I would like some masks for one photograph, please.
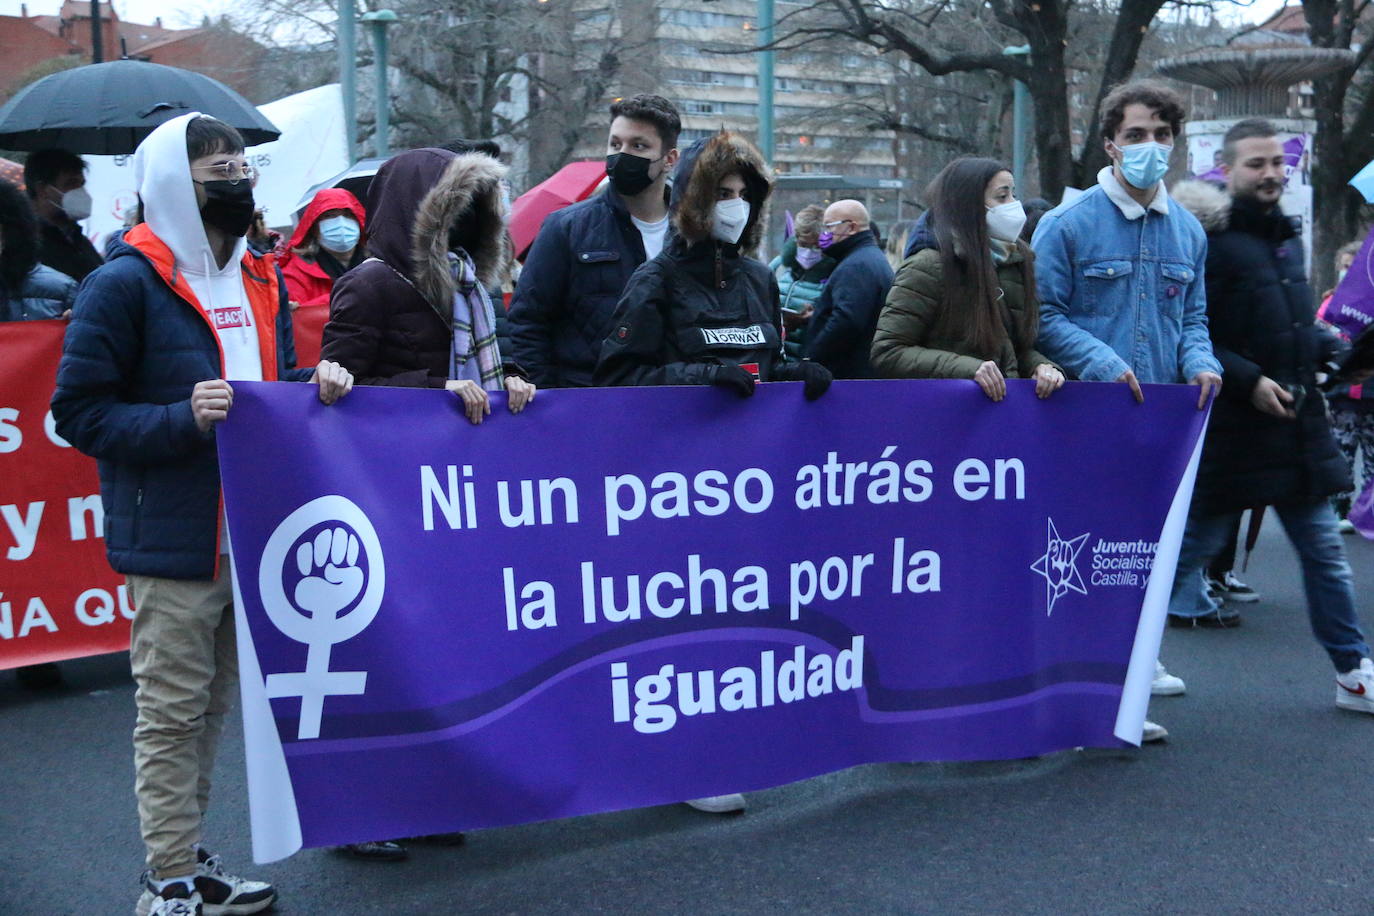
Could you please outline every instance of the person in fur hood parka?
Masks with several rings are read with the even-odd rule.
[[[499,182],[506,170],[500,162],[482,153],[455,154],[443,149],[416,149],[394,156],[381,167],[368,189],[368,259],[339,278],[332,291],[329,322],[324,329],[322,355],[349,368],[361,385],[444,388],[461,397],[468,420],[477,425],[490,411],[488,392],[506,390],[510,412],[517,413],[533,398],[535,389],[519,366],[503,358],[496,340],[494,308],[485,289],[496,281],[505,264],[504,221]]]
[[[752,395],[756,381],[804,381],[807,399],[816,399],[828,388],[832,376],[822,365],[808,361],[786,363],[783,353],[779,286],[766,264],[750,256],[762,237],[764,208],[771,190],[770,172],[760,153],[741,136],[723,131],[696,143],[685,152],[674,176],[671,204],[673,233],[661,253],[634,272],[618,304],[609,338],[604,343],[595,375],[597,385],[720,385],[744,396]]]

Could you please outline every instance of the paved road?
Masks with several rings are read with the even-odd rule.
[[[1265,596],[1235,632],[1167,631],[1164,661],[1188,681],[1188,696],[1156,700],[1152,715],[1172,731],[1172,742],[1140,751],[1069,753],[1017,763],[873,765],[755,794],[745,817],[715,818],[676,805],[477,833],[463,849],[418,848],[404,865],[363,864],[314,849],[262,869],[250,866],[240,733],[234,724],[222,748],[209,838],[240,870],[278,883],[283,914],[768,913],[1044,913],[1048,914],[1205,913],[1374,913],[1374,828],[1369,803],[1374,785],[1374,718],[1336,710],[1331,668],[1307,629],[1296,566],[1274,523],[1268,527],[1246,576]],[[122,656],[68,663],[69,689],[43,697],[21,692],[7,673],[0,682],[0,914],[128,914],[136,896],[141,857],[131,785],[132,688]],[[1374,595],[1374,545],[1349,538],[1360,595]]]

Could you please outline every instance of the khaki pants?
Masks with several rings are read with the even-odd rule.
[[[136,791],[141,829],[149,866],[158,880],[193,874],[197,859],[192,845],[199,842],[203,815],[207,809],[216,748],[238,678],[232,589],[227,559],[221,557],[219,577],[214,580],[184,580],[131,575],[126,578],[136,611],[131,630],[131,666],[136,685],[137,722],[134,732]]]

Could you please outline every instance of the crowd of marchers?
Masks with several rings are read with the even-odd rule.
[[[932,179],[920,219],[889,234],[885,251],[863,203],[845,199],[803,209],[772,265],[756,259],[773,182],[769,165],[749,140],[725,130],[679,150],[680,117],[668,99],[646,94],[611,106],[604,190],[547,217],[522,266],[512,257],[498,151],[488,141],[406,151],[386,161],[361,201],[342,189],[319,191],[288,240],[267,238],[253,200],[254,173],[235,129],[193,113],[160,125],[135,153],[140,212],[100,257],[76,224],[90,212],[81,159],[55,151],[28,158],[25,193],[0,183],[0,319],[70,317],[52,408],[58,434],[99,463],[108,560],[126,578],[136,607],[130,654],[136,688],[136,798],[147,863],[137,914],[253,913],[273,905],[276,888],[231,874],[201,839],[216,745],[237,679],[233,608],[214,434],[232,408],[237,380],[313,383],[325,405],[346,397],[354,384],[441,388],[461,400],[466,420],[480,425],[501,391],[511,412],[536,411],[538,389],[598,385],[713,385],[747,398],[761,382],[800,381],[798,397],[821,399],[835,378],[967,378],[1004,410],[1008,379],[1032,379],[1037,397],[1051,399],[1067,380],[1121,384],[1123,412],[1147,396],[1142,384],[1196,385],[1198,410],[1213,406],[1169,607],[1170,626],[1232,629],[1241,622],[1235,605],[1259,598],[1232,573],[1242,513],[1272,510],[1298,554],[1313,632],[1333,663],[1339,706],[1374,714],[1374,666],[1355,611],[1352,578],[1341,536],[1356,449],[1374,444],[1374,426],[1361,385],[1324,386],[1346,346],[1318,317],[1299,235],[1280,207],[1285,159],[1276,127],[1259,119],[1237,122],[1223,139],[1223,184],[1163,182],[1186,112],[1179,96],[1157,83],[1118,86],[1103,102],[1100,121],[1109,164],[1084,194],[1028,214],[1009,168],[991,158],[957,158]],[[290,316],[297,307],[329,308],[318,357],[299,369]],[[365,859],[403,860],[407,842],[462,843],[461,834],[357,843],[342,850]],[[745,810],[741,794],[687,801],[711,814]],[[1185,683],[1156,662],[1154,694],[1180,695]],[[1147,721],[1144,740],[1163,740],[1165,728]],[[35,684],[61,675],[50,669],[25,674]]]

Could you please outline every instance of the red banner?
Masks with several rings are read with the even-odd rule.
[[[104,522],[95,462],[57,437],[48,408],[59,362],[65,321],[0,322],[0,669],[128,649],[132,606],[121,576],[111,570],[106,560],[103,527]]]

